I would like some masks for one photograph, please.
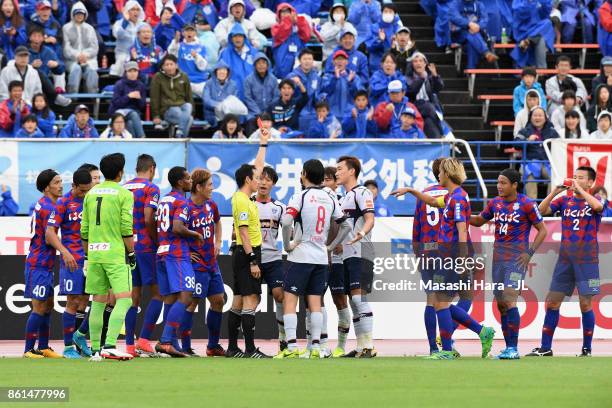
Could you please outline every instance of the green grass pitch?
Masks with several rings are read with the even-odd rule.
[[[370,360],[233,360],[218,358],[162,359],[138,359],[128,362],[105,361],[91,364],[87,361],[0,359],[0,386],[66,386],[70,388],[70,403],[42,404],[44,406],[105,407],[274,407],[460,407],[597,407],[612,406],[612,358],[566,358],[522,359],[518,361],[492,361],[468,357],[455,361],[425,361],[419,358],[378,358]],[[24,403],[14,404],[0,403],[1,407],[41,407],[40,403],[34,404]]]

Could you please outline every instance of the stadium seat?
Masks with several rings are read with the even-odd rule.
[[[589,49],[599,50],[599,44],[585,44],[575,43],[573,44],[556,44],[555,47],[557,50],[570,49],[576,49],[580,50],[579,65],[581,69],[584,69],[586,60],[586,54]],[[515,46],[515,44],[503,44],[499,43],[494,45],[494,49],[513,49]]]
[[[512,127],[514,126],[514,122],[513,120],[511,121],[493,121],[489,124],[494,127],[495,127],[495,140],[498,144],[501,140],[502,136],[503,127]]]
[[[482,111],[483,121],[486,122],[487,120],[491,101],[513,101],[513,95],[494,95],[484,94],[478,96],[477,99],[483,101],[483,106]]]

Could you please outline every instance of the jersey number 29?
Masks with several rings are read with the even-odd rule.
[[[170,208],[168,203],[163,203],[165,204],[161,204],[158,208],[157,215],[157,221],[158,219],[160,229],[164,232],[167,232],[170,226]]]

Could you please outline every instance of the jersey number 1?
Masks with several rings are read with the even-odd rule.
[[[96,209],[96,225],[100,225],[101,203],[102,204],[103,197],[96,197],[97,204]]]

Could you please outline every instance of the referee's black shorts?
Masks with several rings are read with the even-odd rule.
[[[249,256],[245,252],[242,245],[237,245],[232,254],[232,265],[234,282],[233,289],[235,295],[246,296],[256,294],[261,296],[261,279],[256,279],[251,275],[250,261]],[[257,262],[261,270],[261,247],[252,247],[253,251],[257,256]]]

